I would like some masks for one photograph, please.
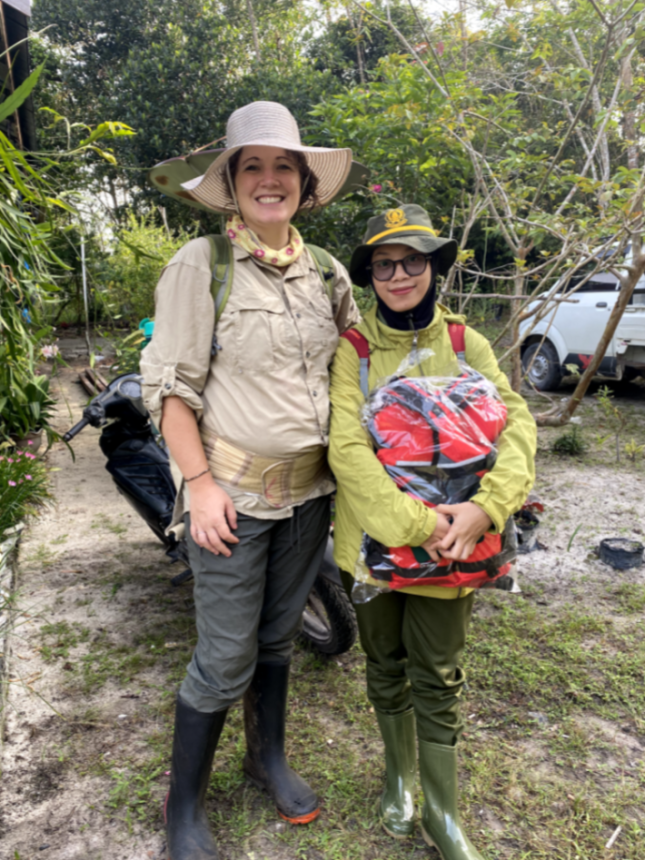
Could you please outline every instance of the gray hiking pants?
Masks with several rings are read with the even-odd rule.
[[[288,663],[291,657],[294,639],[300,627],[303,610],[323,557],[329,531],[329,497],[325,496],[306,502],[295,509],[292,519],[266,520],[238,514],[238,528],[234,531],[240,542],[232,546],[232,556],[216,555],[198,546],[191,538],[189,514],[185,519],[190,564],[195,578],[194,591],[198,642],[180,690],[181,700],[198,711],[210,713],[228,708],[243,696],[252,679],[257,663]]]

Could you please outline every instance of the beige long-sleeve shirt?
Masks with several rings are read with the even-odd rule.
[[[339,334],[360,320],[346,269],[335,259],[332,302],[307,248],[295,262],[283,269],[263,263],[233,244],[234,276],[231,292],[217,326],[216,341],[220,349],[214,349],[215,312],[211,289],[210,245],[204,237],[188,242],[165,267],[155,292],[156,310],[153,339],[142,353],[141,369],[144,379],[144,401],[158,427],[165,396],[180,396],[195,413],[202,431],[206,430],[251,453],[280,460],[289,459],[328,444],[329,416],[329,367],[337,347]],[[243,493],[225,486],[239,512],[261,518],[291,517],[293,507],[275,509],[260,495]],[[173,471],[179,492],[173,522],[178,522],[188,506],[187,491],[173,462]],[[329,480],[323,478],[307,498],[314,498],[334,489]]]

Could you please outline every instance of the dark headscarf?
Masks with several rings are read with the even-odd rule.
[[[436,267],[433,263],[430,284],[425,294],[419,303],[412,309],[402,312],[395,311],[388,307],[375,290],[379,316],[389,328],[403,331],[420,330],[426,328],[433,321],[436,299]]]

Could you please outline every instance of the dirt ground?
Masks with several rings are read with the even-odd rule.
[[[10,680],[0,802],[0,857],[4,860],[161,860],[166,857],[161,808],[167,785],[174,695],[194,643],[190,587],[173,588],[168,580],[175,573],[154,536],[117,493],[105,468],[96,430],[88,427],[74,442],[75,462],[61,443],[49,455],[55,504],[28,531],[19,549],[18,612],[10,657]],[[611,451],[584,463],[548,454],[554,430],[542,433],[537,491],[545,505],[540,538],[543,549],[521,558],[518,567],[524,595],[479,595],[467,661],[470,680],[464,707],[468,720],[463,747],[464,813],[474,839],[486,857],[643,860],[645,849],[641,828],[645,796],[645,724],[642,711],[645,568],[620,573],[599,562],[593,550],[604,536],[642,536],[645,525],[645,473],[642,463],[614,465]],[[357,858],[368,860],[432,856],[419,837],[402,844],[391,842],[375,825],[373,810],[382,781],[381,745],[364,691],[362,658],[359,649],[326,661],[300,646],[295,657],[291,700],[289,754],[298,768],[320,790],[323,813],[317,825],[295,831],[279,820],[268,802],[242,778],[243,734],[239,709],[233,709],[219,750],[209,800],[223,860],[311,860]],[[85,397],[69,368],[60,377],[62,388],[56,422],[62,431],[78,420]],[[645,398],[628,401],[635,427],[645,428]],[[610,853],[603,847],[618,824],[623,829]]]

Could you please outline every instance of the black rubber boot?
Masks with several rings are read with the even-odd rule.
[[[218,850],[210,830],[204,802],[214,755],[226,717],[227,710],[210,713],[202,713],[185,704],[178,695],[177,700],[172,757],[170,790],[166,799],[164,814],[166,823],[168,860],[218,860]]]
[[[286,708],[290,664],[265,664],[257,664],[253,680],[244,697],[244,711],[247,751],[244,761],[244,771],[254,784],[268,792],[274,801],[281,817],[293,824],[306,824],[317,818],[320,812],[316,795],[307,783],[290,768],[286,760],[284,748]]]

